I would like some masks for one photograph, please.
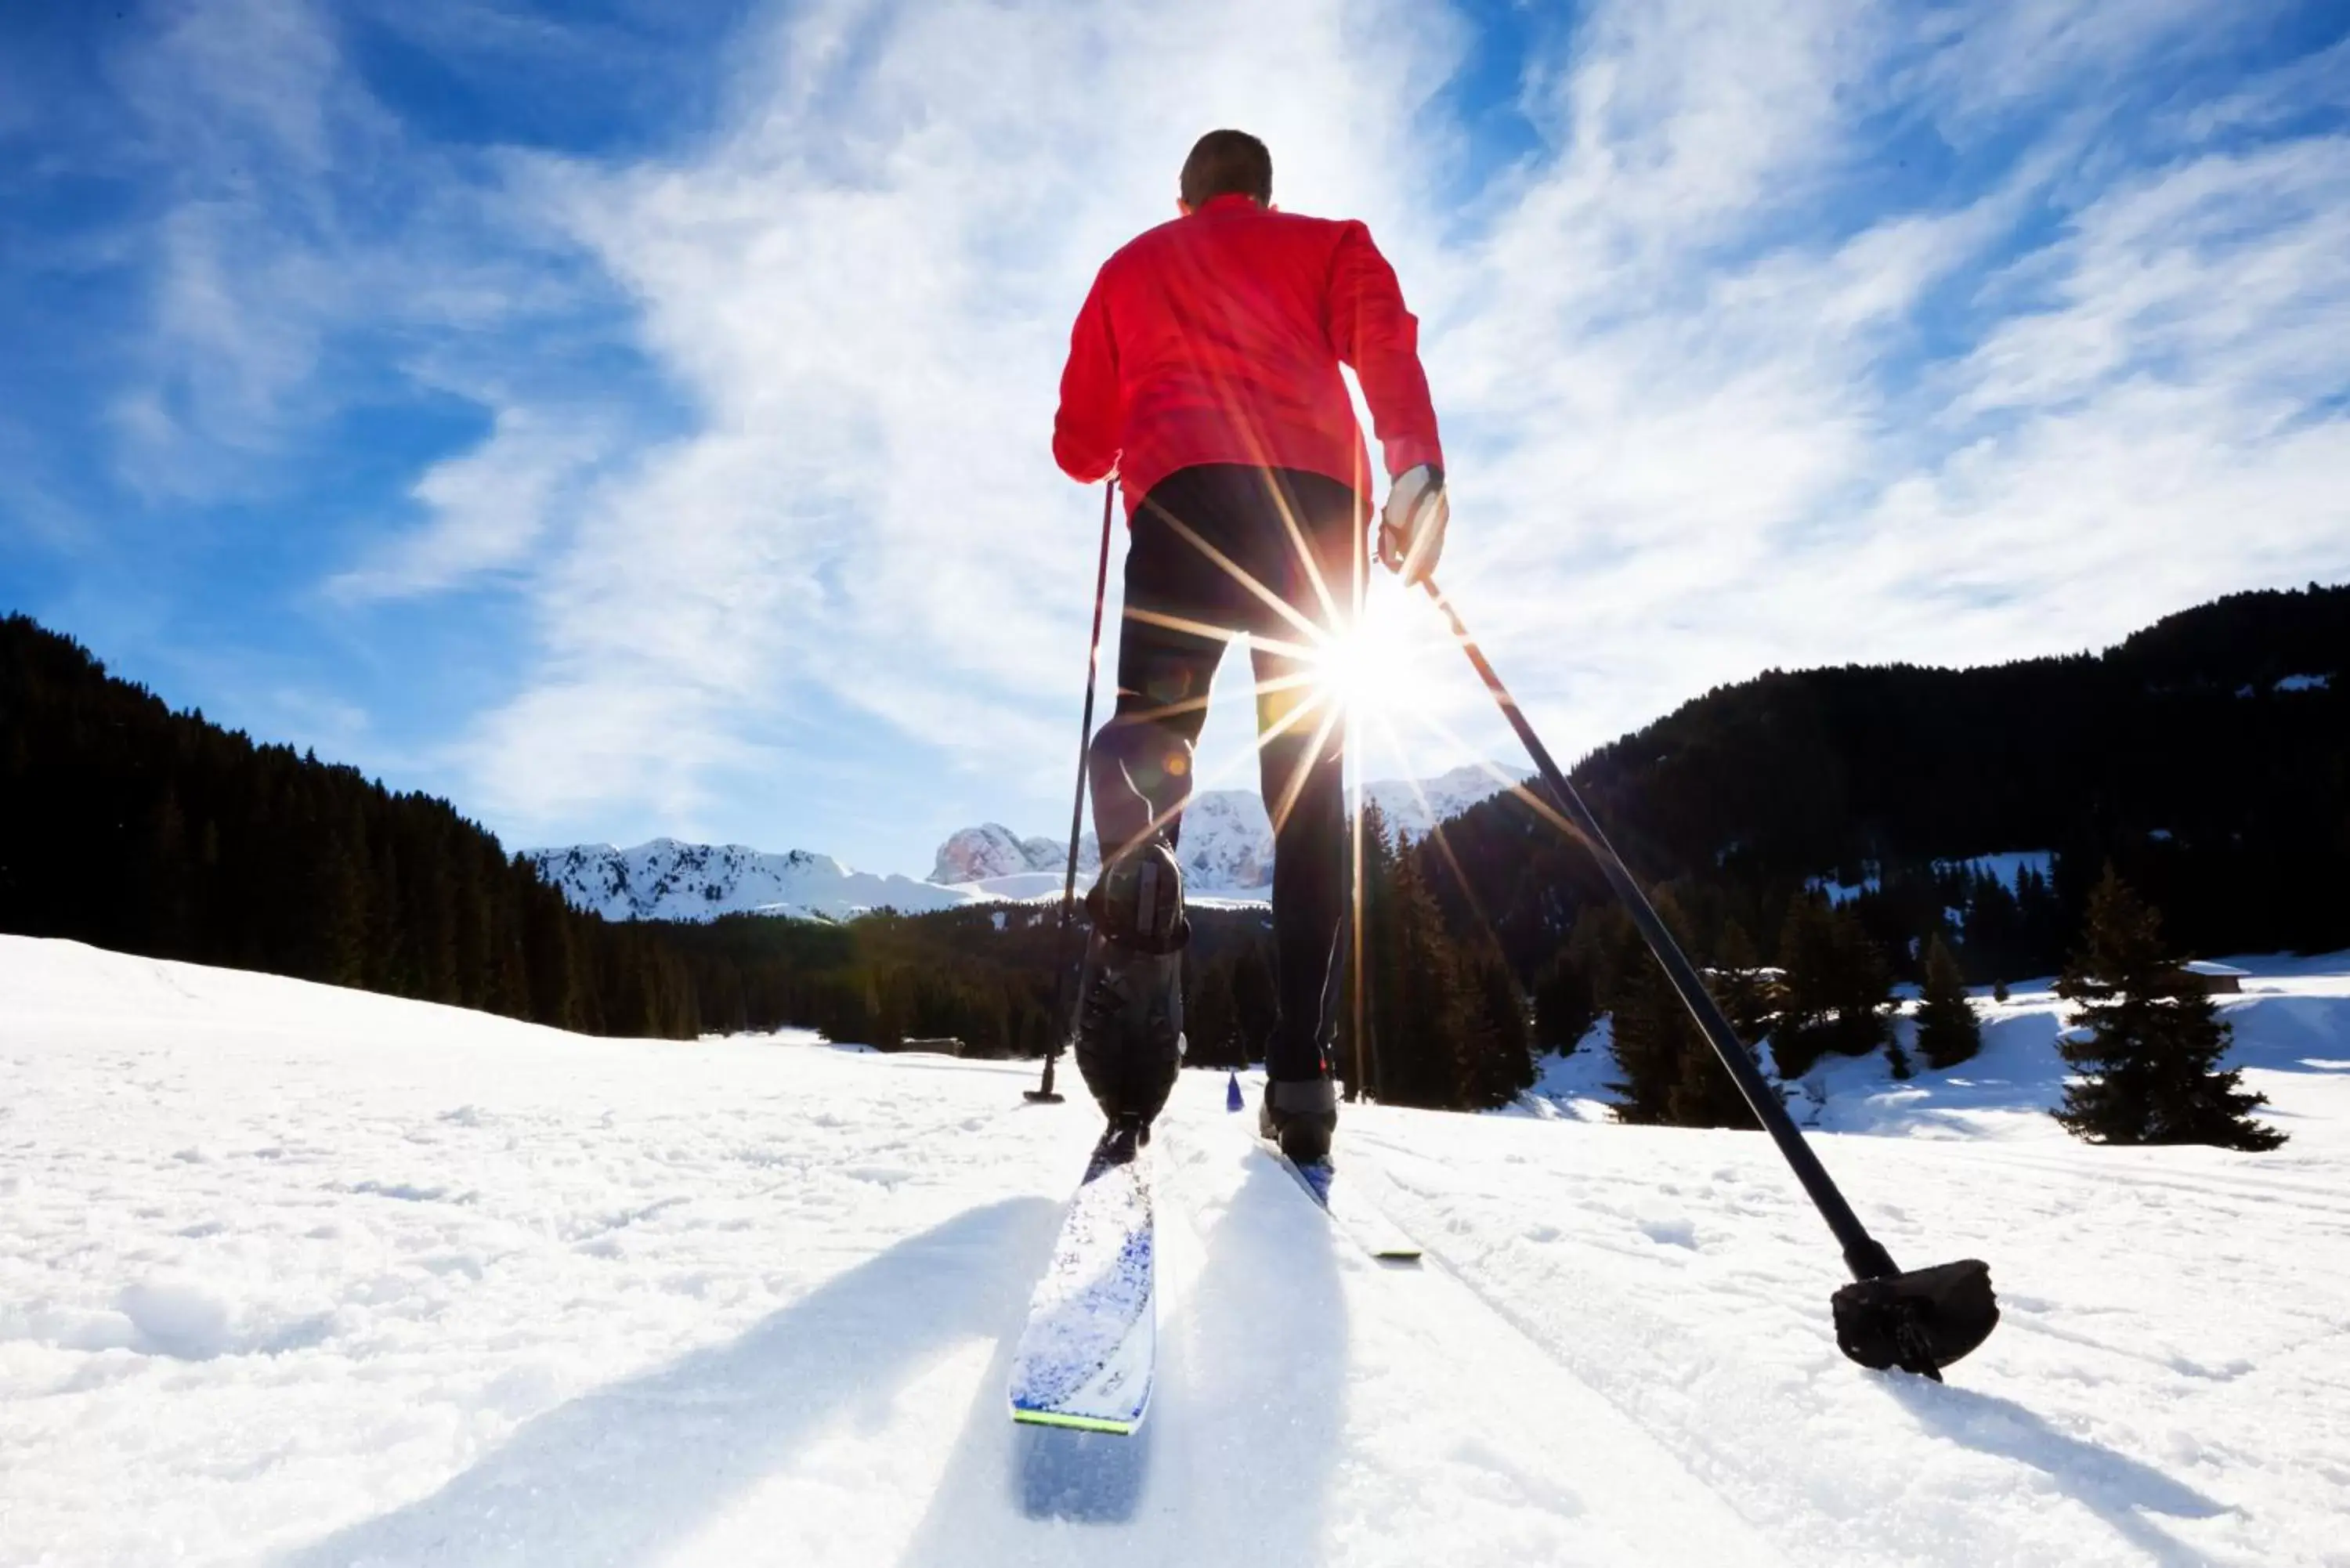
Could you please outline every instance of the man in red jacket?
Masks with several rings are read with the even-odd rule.
[[[1269,1045],[1263,1129],[1300,1164],[1326,1158],[1337,1103],[1328,1067],[1345,892],[1342,726],[1322,724],[1312,646],[1345,627],[1358,591],[1370,495],[1368,463],[1339,367],[1354,368],[1392,481],[1378,535],[1382,560],[1413,582],[1434,569],[1448,518],[1437,426],[1417,351],[1417,324],[1365,225],[1281,213],[1272,206],[1270,153],[1245,132],[1218,130],[1201,139],[1183,165],[1178,218],[1134,239],[1103,265],[1074,327],[1053,444],[1060,467],[1084,483],[1118,473],[1130,524],[1115,713],[1093,741],[1087,765],[1104,868],[1087,901],[1093,923],[1075,1049],[1080,1071],[1114,1126],[1146,1130],[1170,1094],[1181,1054],[1180,950],[1188,937],[1175,846],[1212,673],[1230,641],[1247,637],[1260,691],[1261,786],[1276,831],[1273,896],[1279,1022]]]

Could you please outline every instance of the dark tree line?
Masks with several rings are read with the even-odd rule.
[[[442,799],[389,791],[351,769],[227,731],[111,676],[79,645],[16,616],[0,621],[0,931],[71,939],[144,955],[255,970],[474,1008],[588,1033],[671,1037],[796,1024],[889,1047],[909,1037],[952,1035],[1000,1054],[1043,1049],[1051,999],[1049,910],[956,911],[919,921],[882,916],[845,927],[743,917],[707,926],[611,923],[573,909],[529,867]]]
[[[1429,888],[1424,846],[1393,836],[1376,805],[1367,805],[1363,831],[1362,964],[1356,968],[1351,940],[1337,981],[1331,1047],[1336,1071],[1350,1095],[1366,1094],[1387,1104],[1475,1110],[1504,1105],[1534,1081],[1529,1003],[1497,945],[1449,926]],[[1198,1066],[1241,1066],[1262,1060],[1278,1018],[1269,918],[1257,911],[1193,911],[1194,938],[1186,956],[1187,1061]]]
[[[220,729],[196,713],[174,713],[146,690],[115,680],[80,646],[18,616],[0,622],[0,930],[73,939],[148,955],[278,972],[592,1031],[680,1036],[698,1027],[694,981],[681,958],[652,936],[584,918],[443,800],[390,792],[354,771]]]
[[[1936,1068],[1964,1060],[1979,1041],[1963,984],[2050,972],[2064,963],[2092,906],[2090,867],[2114,867],[2165,909],[2188,950],[2327,949],[2350,940],[2350,589],[2242,595],[2169,618],[2105,654],[1956,672],[1897,667],[1777,673],[1715,691],[1584,761],[1575,777],[1747,1041],[1767,1039],[1784,1077],[1825,1056],[1887,1050],[1891,981],[1922,981],[1918,1052]],[[0,929],[453,1002],[588,1032],[671,1036],[800,1025],[883,1046],[947,1035],[978,1054],[1036,1055],[1051,1044],[1065,971],[1055,906],[1002,906],[826,924],[740,916],[704,926],[609,923],[575,909],[443,800],[390,792],[354,771],[224,731],[109,676],[81,647],[20,617],[0,621]],[[1518,801],[1497,798],[1417,844],[1367,822],[1361,974],[1348,967],[1335,1055],[1350,1089],[1399,1105],[1499,1106],[1534,1081],[1532,1048],[1567,1049],[1609,1017],[1622,1116],[1684,1125],[1748,1126],[1747,1111],[1582,850]],[[1274,1020],[1270,936],[1262,912],[1197,910],[1184,971],[1193,1064],[1259,1060]],[[2005,881],[1963,868],[1970,857],[2024,847],[2053,851],[2052,867]],[[1833,902],[1818,890],[1830,878],[1866,890]]]
[[[2104,653],[1961,670],[1892,666],[1777,672],[1715,691],[1583,760],[1575,780],[1638,875],[1674,891],[1702,947],[1735,922],[1773,959],[1790,899],[1825,878],[1868,889],[1847,905],[1902,980],[1922,980],[1922,957],[1938,936],[1975,984],[2056,972],[2085,918],[2090,888],[2107,861],[2170,917],[2170,934],[2187,951],[2328,950],[2350,940],[2350,587],[2241,594],[2171,617]],[[1449,919],[1463,929],[1482,913],[1517,972],[1534,977],[1554,961],[1582,912],[1611,898],[1590,857],[1515,799],[1498,797],[1445,826],[1447,845],[1464,877],[1435,883]],[[2016,849],[2051,852],[2050,870],[2005,882],[1960,868],[1977,857]]]

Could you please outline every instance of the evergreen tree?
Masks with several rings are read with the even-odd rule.
[[[1247,1065],[1233,992],[1234,959],[1222,959],[1195,965],[1186,961],[1185,1007],[1186,1062],[1195,1066],[1232,1068]]]
[[[1956,961],[1938,933],[1928,947],[1924,981],[1916,1017],[1918,1049],[1927,1066],[1939,1070],[1951,1067],[1974,1056],[1981,1048],[1981,1027]]]
[[[1563,946],[1536,975],[1534,990],[1534,1039],[1541,1050],[1560,1053],[1572,1052],[1596,1023],[1598,1011],[1592,976],[1570,947]]]
[[[1446,1108],[1461,1104],[1453,1032],[1466,1013],[1460,969],[1439,909],[1406,839],[1397,846],[1386,884],[1386,948],[1378,962],[1377,1006],[1372,1021],[1378,1049],[1377,1090],[1380,1098],[1398,1105]]]
[[[1263,944],[1254,940],[1243,945],[1232,965],[1230,981],[1241,1066],[1263,1060],[1278,1016],[1277,993]]]
[[[1675,1098],[1678,1090],[1686,1100],[1685,1084],[1698,1081],[1688,1063],[1693,1054],[1711,1058],[1711,1052],[1661,966],[1643,945],[1638,954],[1622,961],[1612,998],[1610,1047],[1621,1077],[1605,1085],[1618,1097],[1611,1109],[1617,1120],[1638,1124],[1679,1125]],[[1651,898],[1658,914],[1678,940],[1687,941],[1687,919],[1674,896],[1660,888]]]
[[[2054,1113],[2069,1132],[2088,1141],[2116,1144],[2205,1144],[2247,1151],[2271,1150],[2285,1141],[2285,1135],[2251,1117],[2266,1097],[2240,1089],[2240,1073],[2219,1066],[2231,1042],[2231,1030],[2201,986],[2181,971],[2163,945],[2158,914],[2136,896],[2110,864],[2091,896],[2084,944],[2058,981],[2057,993],[2074,1005],[2071,1029],[2059,1045],[2065,1061],[2082,1075],[2066,1084],[2064,1107]]]
[[[1617,1121],[1636,1124],[1670,1125],[1672,1117],[1671,1097],[1694,1029],[1663,971],[1651,957],[1645,956],[1628,965],[1616,986],[1610,1014],[1609,1045],[1620,1077],[1604,1085],[1617,1097],[1610,1109]]]
[[[1881,954],[1857,919],[1847,909],[1833,908],[1814,890],[1795,897],[1782,932],[1782,961],[1785,970],[1786,1004],[1772,1037],[1774,1059],[1783,1080],[1801,1076],[1825,1053],[1862,1056],[1891,1043],[1887,1019],[1892,980]]]
[[[1742,925],[1733,919],[1725,924],[1708,982],[1738,1037],[1751,1048],[1770,1030],[1783,1002],[1783,990],[1780,975],[1762,966],[1759,954]]]
[[[1459,1103],[1470,1109],[1493,1108],[1509,1104],[1534,1083],[1531,1034],[1524,1000],[1500,949],[1489,940],[1474,944],[1455,955],[1458,975],[1449,1024],[1453,1045]]]

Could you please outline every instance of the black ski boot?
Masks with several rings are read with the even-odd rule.
[[[1082,1076],[1113,1126],[1128,1125],[1146,1130],[1169,1098],[1184,1050],[1180,951],[1188,940],[1180,866],[1165,843],[1153,840],[1116,859],[1086,898],[1092,921],[1076,1033],[1075,1054]]]
[[[1261,1110],[1260,1133],[1267,1140],[1276,1142],[1286,1158],[1300,1167],[1327,1162],[1336,1119],[1337,1098],[1336,1083],[1326,1077],[1308,1080],[1282,1082],[1269,1080]]]

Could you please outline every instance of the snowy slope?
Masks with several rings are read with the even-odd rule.
[[[605,844],[525,851],[525,857],[576,907],[614,919],[709,920],[729,914],[753,912],[837,920],[884,907],[909,913],[953,907],[980,898],[977,891],[941,887],[906,877],[858,872],[829,857],[801,850],[769,855],[744,846],[689,844],[663,836],[625,850]]]
[[[1918,1137],[1825,1134],[1824,1157],[1899,1258],[1991,1258],[2009,1321],[1945,1388],[1859,1371],[1835,1353],[1825,1308],[1837,1269],[1822,1229],[1759,1136],[1354,1108],[1342,1129],[1351,1179],[1431,1249],[1421,1271],[1382,1271],[1343,1244],[1222,1112],[1220,1079],[1187,1074],[1158,1143],[1164,1259],[1160,1394],[1139,1439],[1014,1429],[1003,1406],[1008,1349],[1092,1128],[1082,1108],[1024,1106],[1029,1068],[775,1042],[610,1043],[355,992],[0,937],[0,1563],[112,1563],[1164,1564],[2340,1563],[2350,1374],[2350,976],[2321,965],[2231,1009],[2294,1143],[2273,1156],[2085,1148],[2035,1123],[1986,1138],[1961,1117]]]

